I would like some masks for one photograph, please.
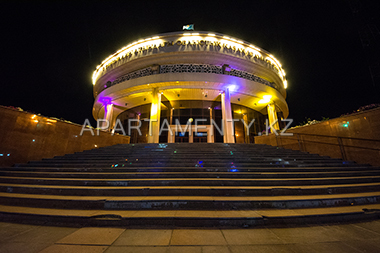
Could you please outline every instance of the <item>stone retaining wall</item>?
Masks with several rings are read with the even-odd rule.
[[[0,167],[10,166],[16,163],[24,163],[31,160],[39,160],[43,158],[50,158],[70,153],[79,152],[90,149],[125,143],[129,143],[130,137],[116,134],[113,136],[108,132],[100,131],[98,135],[92,136],[91,131],[84,131],[83,137],[79,135],[83,126],[76,124],[70,123],[17,110],[1,106],[0,107]]]
[[[329,156],[333,158],[342,158],[346,160],[352,160],[361,163],[367,163],[380,166],[380,108],[376,108],[371,110],[356,113],[322,122],[317,124],[291,129],[285,132],[295,134],[291,137],[277,136],[273,134],[255,137],[255,143],[282,147],[295,150],[300,150],[312,153]]]

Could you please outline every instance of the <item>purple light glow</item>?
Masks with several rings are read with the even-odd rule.
[[[99,99],[99,103],[100,101],[104,106],[108,106],[106,105],[111,104],[112,100],[112,99],[107,97],[103,97]]]
[[[227,87],[231,93],[232,92],[233,92],[237,90],[238,88],[238,86],[234,84],[232,84]]]

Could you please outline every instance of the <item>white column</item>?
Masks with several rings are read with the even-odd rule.
[[[170,125],[174,124],[173,123],[173,114],[174,108],[171,108],[170,111]]]
[[[174,126],[171,125],[169,126],[172,131],[169,131],[168,134],[168,143],[175,143],[175,136],[176,130]],[[171,134],[172,132],[173,134],[173,135]]]
[[[148,143],[159,143],[159,135],[160,121],[161,101],[161,94],[158,90],[158,88],[155,88],[152,93],[152,98],[151,109],[149,127]]]
[[[247,129],[248,123],[249,125],[248,121],[248,117],[247,113],[245,113],[243,114],[244,128],[244,133],[245,139],[244,137],[245,143],[250,143],[250,139],[248,134],[247,136],[247,132],[250,133],[250,129]]]
[[[279,130],[279,125],[276,110],[275,104],[273,103],[269,104],[268,104],[267,108],[268,114],[269,125],[272,125],[274,122],[273,127],[275,130]],[[274,123],[275,122],[277,123]]]
[[[207,143],[214,143],[214,136],[211,135],[212,130],[210,129],[213,128],[213,125],[209,125],[208,127],[207,125]]]
[[[188,130],[189,136],[189,143],[193,143],[194,141],[193,137],[194,137],[192,128],[189,128],[189,132]]]
[[[234,132],[234,123],[232,117],[230,94],[228,87],[225,91],[221,93],[222,118],[224,123],[224,127],[223,132],[224,143],[235,143]]]
[[[212,110],[214,110],[210,107],[209,106],[210,118],[210,125],[208,126],[207,135],[207,142],[210,143],[214,143],[214,132],[212,128],[213,128],[212,121],[213,117],[212,116]],[[213,133],[213,135],[210,134]]]
[[[132,131],[131,135],[132,135],[131,138],[131,140],[137,141],[135,142],[138,143],[139,132],[137,130],[133,130],[135,131]],[[139,113],[137,113],[136,115],[136,119],[139,121],[133,123],[133,125],[136,126],[134,127],[139,126],[141,118],[141,114]],[[133,136],[132,134],[133,133]]]
[[[105,105],[104,110],[105,110],[104,115],[104,121],[102,125],[102,128],[106,128],[104,127],[108,126],[106,130],[109,131],[113,129],[115,122],[115,120],[113,118],[113,104],[110,103],[110,104]]]

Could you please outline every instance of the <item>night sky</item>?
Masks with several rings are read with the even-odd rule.
[[[379,1],[307,1],[230,1],[220,2],[206,1],[151,1],[17,1],[11,0],[0,3],[1,35],[1,86],[0,101],[1,105],[18,107],[47,116],[61,118],[80,124],[88,117],[94,122],[92,116],[93,94],[91,80],[92,73],[97,65],[108,56],[127,44],[144,37],[166,32],[181,31],[184,24],[195,24],[195,30],[221,33],[247,41],[272,53],[282,64],[288,79],[287,100],[290,111],[289,117],[294,119],[296,124],[303,121],[305,117],[319,120],[323,117],[333,118],[352,111],[362,106],[380,102],[379,82],[372,83],[368,65],[380,58],[379,51],[379,37],[375,36],[366,40],[364,48],[359,35],[367,27],[378,27]]]

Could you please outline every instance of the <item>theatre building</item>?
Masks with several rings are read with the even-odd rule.
[[[285,99],[287,83],[285,73],[279,61],[270,53],[247,42],[221,34],[208,32],[174,32],[157,35],[139,40],[128,45],[107,58],[97,67],[92,76],[95,100],[93,108],[93,118],[108,120],[109,124],[104,123],[103,127],[108,127],[109,131],[120,132],[121,126],[131,137],[131,143],[215,142],[236,143],[253,143],[253,137],[266,129],[266,121],[276,129],[280,127],[276,120],[280,121],[288,116],[289,112]]]

